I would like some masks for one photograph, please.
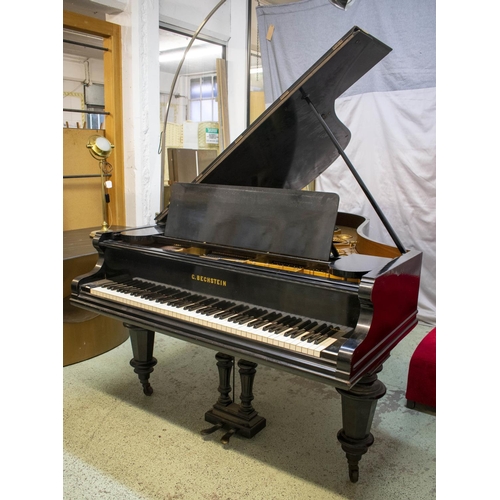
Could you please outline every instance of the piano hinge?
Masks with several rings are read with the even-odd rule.
[[[284,92],[279,98],[280,101],[287,97],[289,93],[288,89],[287,91]]]

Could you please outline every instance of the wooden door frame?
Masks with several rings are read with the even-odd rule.
[[[63,28],[69,29],[98,36],[103,38],[103,47],[107,49],[104,53],[104,90],[105,110],[110,113],[105,117],[105,137],[115,146],[109,160],[113,167],[113,195],[110,200],[110,209],[112,216],[112,225],[126,226],[125,199],[123,128],[122,83],[121,26],[101,20],[66,11],[63,11]]]

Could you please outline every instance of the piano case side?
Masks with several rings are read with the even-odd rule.
[[[412,250],[402,256],[392,260],[390,264],[378,272],[369,273],[362,278],[359,289],[359,297],[361,309],[358,324],[352,336],[341,347],[338,354],[337,368],[339,372],[349,376],[349,385],[354,385],[364,374],[377,368],[388,358],[392,349],[417,325],[418,301],[422,256],[420,251]]]

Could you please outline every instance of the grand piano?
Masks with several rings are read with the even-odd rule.
[[[153,393],[149,378],[157,361],[153,356],[154,338],[157,332],[218,351],[215,356],[218,369],[218,399],[204,415],[211,426],[202,433],[223,432],[222,442],[226,444],[234,433],[250,438],[265,428],[266,420],[253,408],[253,386],[258,363],[331,385],[342,395],[342,426],[337,436],[347,458],[350,481],[358,482],[360,458],[374,442],[371,427],[377,402],[387,391],[377,376],[392,350],[416,325],[422,252],[405,249],[345,153],[351,132],[335,115],[334,100],[391,51],[389,47],[355,26],[346,34],[191,183],[174,183],[169,204],[156,218],[153,226],[97,233],[92,241],[100,256],[94,270],[73,280],[71,302],[76,306],[123,321],[130,334],[133,356],[131,363],[146,395]],[[369,220],[359,215],[339,212],[339,195],[304,189],[340,155],[358,181],[394,242],[393,246],[369,239]],[[232,395],[231,378],[237,360],[242,392],[237,403]]]

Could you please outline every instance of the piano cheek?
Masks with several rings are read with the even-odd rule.
[[[365,371],[383,363],[393,347],[417,325],[417,318],[418,294],[420,283],[419,275],[393,273],[381,276],[375,281],[371,296],[373,311],[372,319],[367,336],[355,351],[352,358],[352,376],[361,370]]]

